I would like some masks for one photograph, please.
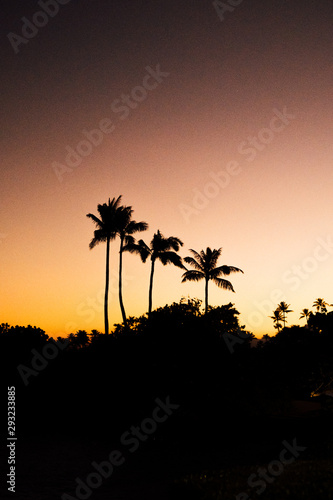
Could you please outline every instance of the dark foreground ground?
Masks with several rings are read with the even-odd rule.
[[[331,413],[319,410],[318,406],[305,403],[296,403],[288,415],[253,421],[242,421],[241,415],[235,425],[222,421],[220,429],[189,425],[182,435],[173,436],[171,428],[166,434],[154,435],[136,451],[125,455],[125,463],[116,469],[109,479],[103,480],[101,486],[80,497],[98,500],[146,500],[189,499],[242,500],[259,498],[273,500],[291,499],[296,500],[333,499],[333,418]],[[111,451],[120,448],[119,442],[111,441],[108,437],[80,435],[51,432],[18,437],[16,452],[17,456],[17,477],[16,494],[6,492],[0,498],[14,498],[18,500],[46,500],[61,499],[64,492],[75,498],[76,477],[85,480],[94,469],[90,463],[106,461]],[[285,440],[292,445],[295,439],[298,446],[305,447],[293,463],[284,466],[282,472],[267,484],[263,493],[258,495],[259,487],[249,486],[248,479],[251,474],[258,474],[258,467],[267,467],[273,460],[278,461]],[[6,452],[2,452],[2,459],[6,459]]]

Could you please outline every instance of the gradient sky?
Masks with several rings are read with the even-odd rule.
[[[135,220],[149,222],[149,230],[138,236],[149,242],[157,228],[166,236],[178,236],[184,243],[180,255],[188,256],[188,249],[223,248],[220,263],[240,267],[245,273],[229,276],[237,293],[222,291],[210,283],[210,305],[222,305],[231,301],[241,313],[239,321],[258,336],[275,333],[270,315],[282,299],[295,311],[288,316],[289,324],[304,324],[299,319],[301,308],[310,308],[318,296],[333,303],[332,280],[333,254],[332,201],[333,3],[327,0],[245,0],[220,16],[211,1],[148,0],[144,2],[71,0],[23,43],[16,44],[7,37],[8,33],[24,34],[24,18],[42,23],[46,16],[33,17],[41,8],[36,1],[13,1],[3,6],[1,107],[3,114],[1,136],[2,155],[0,191],[0,323],[41,326],[50,336],[66,335],[78,329],[103,329],[103,305],[105,262],[105,244],[90,251],[88,245],[95,227],[85,214],[97,212],[97,205],[122,194],[124,204],[133,206]],[[124,254],[124,298],[127,315],[141,315],[147,310],[150,267],[136,256]],[[204,282],[181,284],[181,269],[156,265],[153,308],[179,301],[182,296],[204,298]],[[59,163],[66,167],[67,148],[78,148],[88,131],[98,128],[102,122],[114,130],[99,136],[100,143],[78,159],[79,165],[59,175]],[[111,246],[111,287],[109,317],[111,325],[122,320],[117,296],[118,240]],[[119,110],[121,96],[133,93],[139,99],[130,101],[132,108]],[[159,66],[164,75],[159,83],[145,76]],[[140,88],[145,80],[151,88],[144,94]]]

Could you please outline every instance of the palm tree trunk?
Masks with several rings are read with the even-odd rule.
[[[108,310],[108,303],[109,283],[109,267],[110,247],[110,239],[108,236],[107,241],[106,262],[106,282],[105,289],[104,310],[105,331],[106,336],[107,335],[109,334]]]
[[[209,281],[206,277],[205,284],[205,314],[209,313],[208,312],[208,281]]]
[[[152,309],[152,299],[153,281],[154,269],[155,261],[156,260],[152,259],[151,270],[150,276],[149,295],[148,313],[148,317],[151,313]]]
[[[123,322],[126,329],[127,325],[126,315],[123,303],[122,296],[122,265],[123,245],[123,239],[121,238],[120,246],[119,265],[119,301],[123,320]]]

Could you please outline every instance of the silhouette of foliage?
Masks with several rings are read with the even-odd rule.
[[[327,313],[327,306],[331,306],[331,304],[328,304],[325,300],[321,298],[318,298],[314,301],[313,306],[314,307],[315,307],[317,312],[323,313]]]
[[[278,308],[277,308],[282,314],[282,319],[284,328],[286,325],[286,314],[290,312],[294,312],[290,309],[289,310],[290,305],[289,305],[285,302],[283,301],[278,304]]]
[[[137,243],[130,243],[125,246],[123,250],[139,254],[141,260],[145,263],[149,256],[151,261],[151,266],[149,290],[148,311],[148,315],[150,315],[152,308],[152,299],[153,283],[155,267],[155,262],[159,260],[164,265],[171,264],[184,269],[184,265],[182,263],[182,258],[175,252],[178,252],[183,243],[179,238],[172,236],[168,237],[164,237],[159,230],[154,234],[149,247],[142,239]]]
[[[123,252],[131,246],[129,245],[133,245],[135,241],[133,237],[133,234],[144,231],[148,229],[148,224],[142,221],[138,222],[132,219],[132,214],[133,212],[132,207],[125,207],[120,213],[119,217],[117,221],[117,231],[120,237],[119,264],[119,300],[123,321],[126,327],[127,322],[125,310],[122,297],[122,260]]]
[[[302,318],[306,319],[307,324],[309,320],[312,314],[313,314],[309,309],[305,308],[303,310],[302,308],[301,314],[299,319],[304,319]]]
[[[88,247],[92,249],[101,242],[106,242],[106,275],[105,288],[104,311],[105,334],[109,334],[108,307],[109,279],[110,244],[110,242],[115,239],[118,231],[118,223],[121,216],[126,209],[120,205],[121,195],[116,199],[108,200],[108,204],[104,203],[103,205],[99,204],[97,210],[99,214],[99,218],[93,214],[90,213],[86,216],[91,219],[95,224],[97,228],[94,232],[94,235]]]
[[[210,279],[219,287],[234,292],[231,282],[220,277],[223,276],[227,276],[234,272],[243,272],[242,270],[232,266],[225,265],[217,267],[217,262],[222,252],[222,248],[212,250],[208,246],[205,253],[204,249],[199,253],[194,250],[189,249],[193,256],[185,257],[184,261],[194,267],[194,270],[187,270],[182,277],[182,282],[191,281],[196,281],[205,280],[205,313],[208,313],[208,283]]]
[[[275,328],[279,331],[278,332],[280,331],[282,326],[281,323],[283,320],[283,315],[280,309],[278,307],[277,309],[273,311],[273,315],[272,316],[268,316],[272,319],[273,319],[274,327]]]

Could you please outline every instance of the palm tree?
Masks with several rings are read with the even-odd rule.
[[[223,266],[216,267],[217,261],[221,254],[222,248],[211,250],[211,248],[207,247],[206,252],[202,249],[199,253],[192,249],[189,249],[193,256],[185,257],[184,261],[194,267],[194,270],[187,270],[182,277],[182,282],[205,280],[205,315],[208,311],[208,283],[210,279],[219,287],[234,292],[233,286],[229,281],[220,277],[229,275],[233,272],[244,272],[240,269],[232,266],[223,265]]]
[[[309,309],[305,308],[303,310],[302,308],[301,314],[299,319],[301,319],[305,318],[307,322],[308,323],[310,316],[311,318],[312,313]]]
[[[3,323],[1,324],[0,325],[0,334],[4,333],[8,333],[9,328],[10,330],[10,325],[7,323]]]
[[[76,344],[81,348],[86,346],[89,344],[90,340],[88,335],[86,331],[84,330],[78,330],[75,335],[76,340]]]
[[[149,292],[148,315],[150,315],[152,310],[152,300],[153,282],[155,266],[155,263],[158,259],[163,265],[172,264],[183,269],[186,269],[182,263],[182,258],[175,252],[178,252],[183,243],[179,238],[171,236],[169,237],[164,237],[159,230],[154,234],[149,247],[143,240],[139,240],[138,243],[129,244],[124,249],[132,253],[137,253],[140,255],[142,262],[145,262],[150,255],[151,265]]]
[[[109,279],[110,242],[112,240],[114,240],[118,232],[118,223],[117,218],[124,208],[120,206],[121,195],[116,199],[108,200],[108,204],[104,203],[103,205],[99,204],[97,210],[99,214],[99,218],[91,213],[87,214],[87,217],[92,219],[96,226],[93,237],[88,248],[93,249],[98,244],[102,242],[106,242],[106,274],[105,291],[104,310],[105,334],[109,334],[108,307]]]
[[[277,309],[282,313],[283,319],[284,327],[285,329],[286,318],[286,314],[294,311],[287,309],[290,307],[290,303],[289,305],[285,302],[283,301],[278,304],[278,308]]]
[[[278,307],[273,313],[273,316],[269,316],[272,320],[273,318],[274,328],[277,328],[278,332],[280,331],[281,327],[281,323],[279,323],[283,320],[283,316],[281,311]]]
[[[331,306],[331,304],[328,304],[324,299],[320,298],[319,298],[314,301],[313,306],[314,307],[316,308],[317,312],[326,313],[327,313],[327,306]]]
[[[123,303],[122,296],[122,257],[123,251],[128,250],[130,246],[134,244],[134,239],[132,235],[138,232],[144,231],[148,229],[148,224],[145,222],[137,222],[131,219],[133,211],[131,207],[124,207],[120,214],[117,221],[118,229],[118,233],[120,237],[119,264],[119,301],[124,325],[127,327],[127,322],[125,310]]]

